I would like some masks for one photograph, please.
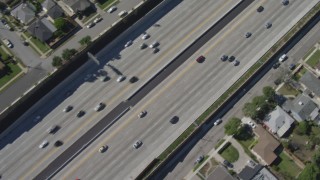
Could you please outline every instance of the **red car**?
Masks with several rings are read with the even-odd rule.
[[[205,59],[205,57],[201,55],[202,56],[198,57],[196,61],[199,63],[202,63]]]

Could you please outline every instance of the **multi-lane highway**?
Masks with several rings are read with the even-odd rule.
[[[175,55],[181,51],[199,36],[225,13],[236,4],[232,1],[219,1],[211,4],[207,2],[198,3],[192,2],[187,2],[187,5],[179,5],[180,1],[172,1],[161,6],[157,11],[151,13],[133,27],[126,33],[97,55],[98,59],[102,61],[99,68],[94,63],[90,62],[85,65],[78,71],[46,97],[46,99],[39,103],[23,116],[24,122],[18,126],[6,137],[1,140],[1,162],[5,162],[0,171],[4,177],[17,178],[31,178],[75,141],[121,101],[125,100],[128,97],[154,74],[158,70],[172,59]],[[152,36],[145,42],[149,44],[156,39],[160,44],[160,51],[154,55],[150,49],[139,50],[141,41],[141,34],[146,31]],[[112,61],[109,63],[129,78],[134,75],[139,77],[140,80],[134,84],[129,84],[128,79],[123,82],[119,83],[115,81],[117,77],[115,73],[108,67],[104,66],[107,59]],[[101,82],[94,77],[86,79],[87,75],[98,74],[97,70],[103,68],[107,71],[112,80],[105,82]],[[61,128],[54,136],[47,134],[46,130],[53,124],[61,125]],[[104,102],[108,105],[103,111],[98,113],[93,110],[94,106],[100,102]],[[37,147],[45,138],[49,141],[49,146],[42,150]],[[51,147],[56,140],[62,140],[65,144],[59,148]],[[86,114],[82,118],[78,118],[74,115],[80,110],[85,110]],[[61,112],[68,104],[74,107],[72,111],[68,113]],[[134,40],[133,46],[123,49],[124,44],[129,40]],[[171,21],[164,21],[160,18],[166,14],[172,18]],[[161,27],[154,27],[151,23],[158,23]],[[209,17],[204,21],[200,17]],[[40,121],[36,120],[39,115],[42,120]],[[71,91],[73,95],[65,95]],[[188,23],[188,20],[192,20],[192,24]],[[9,144],[14,140],[14,144]],[[181,12],[180,14],[174,11]]]
[[[4,178],[13,179],[28,179],[32,178],[119,103],[127,98],[153,75],[199,36],[237,3],[231,0],[225,1],[206,1],[196,2],[188,0],[181,2],[175,1],[146,16],[141,23],[138,23],[126,33],[97,55],[102,62],[99,68],[90,61],[70,77],[44,100],[31,109],[23,118],[27,121],[1,141],[0,163],[5,165],[0,167],[0,172]],[[287,7],[283,6],[277,1],[265,1],[253,3],[242,13],[200,49],[172,74],[126,114],[108,131],[99,138],[56,176],[57,179],[71,179],[77,176],[84,179],[121,179],[134,178],[152,159],[156,157],[215,100],[253,64],[276,41],[309,9],[318,1],[314,0],[301,1],[291,1]],[[150,39],[144,41],[148,44],[156,40],[160,42],[160,51],[156,54],[152,54],[151,49],[140,50],[139,47],[142,42],[141,35],[145,31],[151,35]],[[97,69],[105,68],[111,78],[108,82],[101,82],[94,77],[84,80],[88,74],[97,74]],[[106,61],[112,59],[110,64],[129,78],[120,83],[116,82],[117,75],[108,67],[104,66]],[[233,55],[241,62],[238,66],[219,60],[222,54]],[[54,135],[48,135],[45,130],[53,124],[58,124],[62,128]],[[100,102],[105,102],[108,106],[102,111],[97,113],[92,109]],[[45,138],[50,142],[49,146],[42,150],[37,147]],[[143,141],[142,147],[137,150],[132,148],[132,144],[139,139]],[[64,140],[64,145],[59,148],[55,148],[51,145],[57,140]],[[129,84],[128,79],[132,76],[137,76],[140,80],[134,84]],[[205,55],[206,59],[201,65],[194,60],[201,55]],[[74,109],[67,114],[61,110],[68,105],[73,105]],[[81,119],[74,116],[80,110],[85,110],[86,114]],[[168,121],[174,116],[179,116],[179,122],[173,125]],[[108,145],[109,149],[102,154],[97,151],[103,145]],[[136,116],[143,110],[147,110],[147,116],[141,119]],[[129,40],[133,40],[133,45],[123,50],[123,45]],[[262,4],[266,9],[261,13],[257,13],[256,8]],[[268,29],[263,25],[267,22],[272,22],[272,27]],[[35,124],[34,119],[39,115],[43,119]],[[243,37],[246,32],[251,32],[252,36],[248,38]],[[161,27],[153,27],[151,23],[158,23]],[[66,92],[70,91],[74,92],[71,96],[66,96]],[[16,139],[13,144],[9,144],[11,139]],[[166,14],[166,9],[172,10]]]

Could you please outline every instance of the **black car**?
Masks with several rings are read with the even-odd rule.
[[[229,56],[228,60],[229,62],[233,62],[235,60],[235,56]]]
[[[225,160],[224,159],[223,163],[226,167],[233,168],[233,166],[229,161]]]
[[[51,126],[51,127],[47,129],[47,132],[50,134],[55,134],[60,128],[60,126],[55,125]]]
[[[72,110],[73,108],[73,106],[69,106],[71,105],[68,106],[62,110],[65,112],[68,112]]]
[[[1,23],[4,25],[8,24],[7,23],[5,19],[1,19]]]
[[[274,64],[273,64],[272,68],[273,66],[273,69],[277,69],[281,64],[278,62]]]
[[[130,83],[134,83],[138,81],[139,80],[138,77],[134,76],[130,78],[129,81]]]
[[[264,8],[263,6],[259,6],[257,9],[257,12],[261,12],[265,9]]]
[[[83,116],[85,113],[85,111],[81,110],[77,113],[76,117],[77,116],[79,118]]]
[[[290,70],[294,70],[296,66],[295,64],[290,64],[289,67]]]
[[[220,59],[223,61],[224,61],[228,60],[228,56],[226,55],[222,55]]]
[[[63,145],[63,142],[59,140],[57,140],[54,144],[55,147],[59,147]]]
[[[153,49],[153,53],[156,54],[158,52],[159,52],[160,49],[156,47],[156,48]]]
[[[284,6],[288,5],[289,4],[289,0],[283,0],[282,3]]]
[[[179,121],[179,117],[177,116],[175,116],[171,118],[170,121],[171,124],[175,124]]]

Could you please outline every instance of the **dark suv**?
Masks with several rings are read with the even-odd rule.
[[[202,56],[198,57],[196,61],[199,63],[202,63],[205,59],[205,57],[201,55]]]

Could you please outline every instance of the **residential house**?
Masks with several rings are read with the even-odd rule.
[[[33,36],[37,38],[43,42],[45,42],[51,38],[53,34],[57,29],[54,27],[52,23],[45,18],[41,18],[43,19],[38,19],[27,28],[27,31],[33,35]]]
[[[47,14],[50,21],[54,22],[55,19],[62,16],[63,14],[63,10],[52,0],[47,0],[42,3],[43,10],[47,13]]]
[[[277,158],[277,154],[276,156],[275,152],[280,145],[280,143],[260,125],[258,125],[254,130],[255,134],[259,137],[258,142],[253,148],[252,150],[253,154],[255,154],[260,162],[265,165],[271,165]]]
[[[35,13],[31,6],[26,3],[23,3],[21,4],[11,11],[11,15],[17,19],[22,23],[25,24],[29,24],[35,17]]]
[[[291,116],[286,113],[281,107],[277,106],[275,110],[270,113],[265,119],[264,123],[268,128],[269,131],[273,133],[278,135],[280,138],[290,129],[292,124],[293,124],[294,120]]]
[[[206,180],[216,180],[218,176],[218,179],[220,180],[235,180],[235,178],[229,174],[229,173],[226,169],[226,168],[222,166],[219,166],[216,168],[215,169]]]
[[[286,108],[289,108],[292,115],[296,120],[300,122],[304,120],[318,120],[319,118],[319,109],[317,105],[313,102],[311,98],[304,94],[301,94],[292,101],[288,102],[288,107]]]
[[[261,180],[265,179],[270,180],[277,180],[278,178],[274,175],[265,167],[259,164],[258,164],[253,167],[247,166],[238,174],[239,179],[242,180]]]
[[[300,82],[304,88],[309,90],[313,93],[311,94],[317,97],[316,98],[320,99],[320,80],[311,73],[308,71],[300,78]]]
[[[91,3],[87,0],[64,0],[64,2],[67,6],[68,9],[74,14],[75,14],[80,11],[84,11],[91,6]]]

